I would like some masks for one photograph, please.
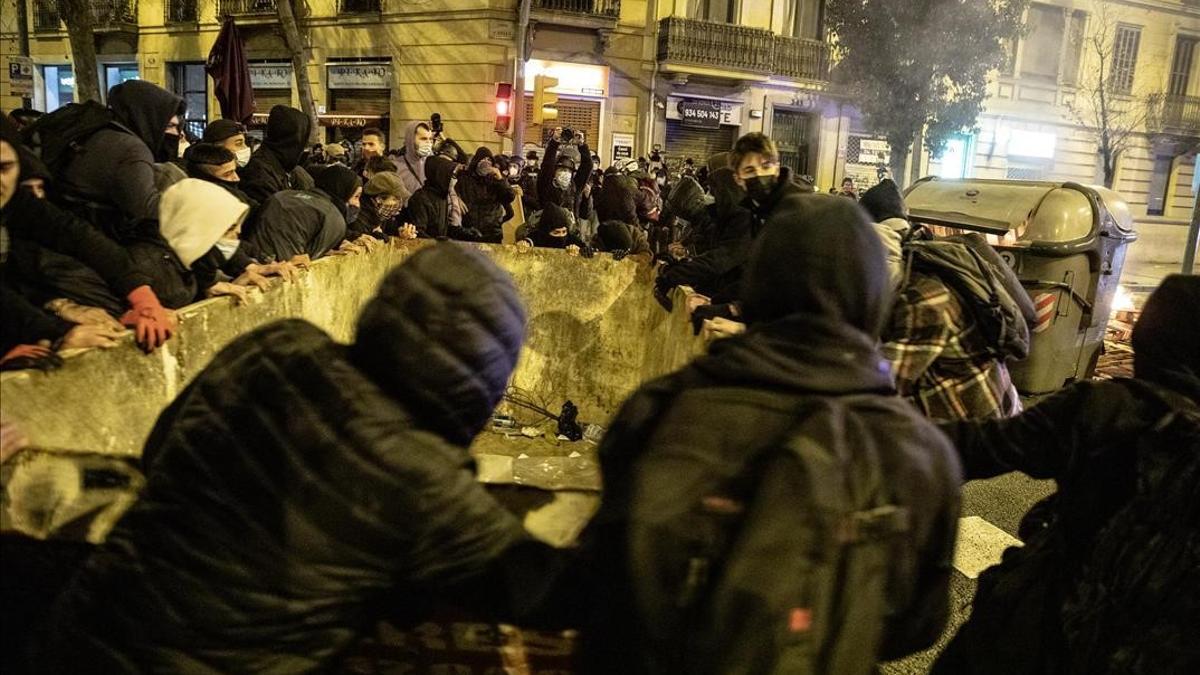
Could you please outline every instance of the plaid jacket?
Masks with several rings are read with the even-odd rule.
[[[1021,411],[1020,400],[1004,363],[990,356],[974,321],[958,297],[939,278],[914,271],[896,303],[889,328],[885,331],[883,353],[891,363],[899,393],[908,398],[930,419],[951,420],[1009,417]]]

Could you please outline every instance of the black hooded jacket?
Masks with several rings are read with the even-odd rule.
[[[537,196],[542,208],[551,203],[557,204],[567,209],[576,217],[580,216],[583,188],[590,179],[594,165],[589,147],[585,143],[578,146],[580,161],[573,171],[572,179],[567,188],[559,188],[554,181],[560,154],[560,141],[552,138],[546,145],[537,185]]]
[[[246,334],[225,347],[161,415],[143,452],[148,482],[140,498],[60,597],[34,661],[46,672],[181,672],[198,673],[326,671],[382,614],[419,620],[423,598],[472,579],[526,536],[519,522],[492,499],[476,481],[467,443],[482,428],[503,392],[523,340],[525,314],[510,278],[476,252],[447,243],[419,252],[389,274],[358,320],[358,341],[348,348],[305,320],[282,320]]]
[[[451,159],[438,155],[426,159],[424,166],[426,178],[424,185],[412,195],[408,203],[410,221],[417,229],[421,237],[441,238],[449,236],[449,192],[456,165]]]
[[[799,400],[857,395],[843,410],[855,422],[830,420],[833,435],[840,435],[838,424],[866,431],[882,456],[894,502],[912,509],[911,530],[903,542],[918,568],[907,572],[890,569],[889,595],[901,600],[886,617],[880,658],[893,658],[933,644],[948,617],[948,591],[958,512],[959,468],[951,447],[932,425],[894,395],[888,364],[877,349],[878,335],[888,309],[889,291],[881,247],[871,228],[849,202],[835,204],[821,197],[798,197],[784,201],[751,256],[745,300],[756,320],[745,334],[715,342],[707,354],[677,372],[646,384],[624,404],[599,448],[605,491],[601,508],[583,535],[586,557],[595,567],[593,610],[583,632],[586,670],[597,673],[673,672],[671,658],[679,646],[656,643],[657,619],[641,613],[671,603],[665,592],[630,577],[636,564],[640,579],[677,572],[647,568],[632,559],[631,518],[639,501],[667,486],[646,485],[639,475],[638,460],[672,444],[687,444],[689,456],[731,458],[777,441],[795,421],[792,412]],[[701,414],[680,415],[681,406],[684,398],[706,401]],[[752,399],[738,391],[753,389],[763,394]]]
[[[346,222],[350,222],[348,215],[348,202],[362,186],[359,176],[350,169],[341,165],[332,165],[323,170],[314,180],[316,188],[329,195],[334,206],[338,208]]]
[[[736,183],[732,169],[720,168],[710,173],[709,183],[715,202],[706,208],[711,224],[710,230],[716,242],[711,249],[689,259],[663,268],[657,283],[665,290],[679,286],[689,286],[698,292],[711,298],[714,303],[729,303],[737,298],[744,267],[758,230],[753,212],[744,205],[745,193]]]
[[[463,217],[463,228],[478,230],[484,242],[499,243],[502,238],[502,224],[513,216],[512,202],[515,198],[515,193],[504,177],[489,176],[480,176],[477,171],[480,161],[493,158],[491,151],[485,147],[480,147],[456,184],[456,192],[466,205],[467,211]]]
[[[1038,479],[1054,479],[1057,491],[1028,511],[1018,531],[1026,546],[1009,548],[1000,563],[981,574],[972,614],[944,651],[932,672],[942,675],[1149,672],[1183,672],[1151,666],[1123,669],[1105,653],[1083,653],[1069,646],[1074,635],[1063,626],[1062,610],[1074,599],[1103,589],[1080,588],[1081,578],[1106,525],[1134,497],[1140,478],[1138,449],[1155,441],[1155,432],[1173,413],[1188,408],[1200,414],[1200,322],[1196,322],[1196,308],[1200,306],[1200,276],[1174,275],[1166,278],[1146,303],[1134,331],[1135,379],[1078,382],[1010,419],[941,424],[961,455],[966,479],[986,479],[1016,470]],[[1112,654],[1130,645],[1149,644],[1174,657],[1180,648],[1190,649],[1194,664],[1195,648],[1140,633],[1135,625],[1130,632],[1110,636]],[[1163,587],[1155,569],[1132,569],[1150,602],[1173,589]],[[1129,616],[1154,608],[1113,607]],[[1171,448],[1178,452],[1200,453],[1200,446]],[[1147,530],[1145,543],[1148,547],[1159,532]],[[1165,569],[1181,563],[1159,559]],[[1110,620],[1105,611],[1096,616]],[[1139,656],[1133,649],[1125,657]]]
[[[151,83],[139,80],[132,80],[113,87],[109,93],[108,102],[116,121],[124,129],[104,128],[90,136],[64,170],[61,185],[69,195],[113,210],[112,218],[122,219],[126,223],[95,223],[110,229],[120,229],[124,224],[157,219],[160,194],[155,184],[154,163],[171,159],[163,155],[165,129],[171,118],[184,113],[184,103],[182,98]]]
[[[271,109],[268,119],[265,139],[262,145],[252,156],[248,164],[240,170],[241,188],[247,195],[259,203],[263,203],[274,194],[283,190],[311,188],[312,180],[299,165],[308,143],[312,121],[301,111],[287,106],[277,105]]]

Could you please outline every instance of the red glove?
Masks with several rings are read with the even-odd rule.
[[[132,308],[121,317],[121,324],[134,328],[137,343],[147,353],[151,352],[170,338],[175,328],[174,322],[163,307],[151,287],[146,284],[131,291],[127,297]]]
[[[36,369],[47,371],[61,367],[63,363],[62,359],[49,348],[39,344],[32,345],[24,344],[15,346],[0,358],[0,370],[5,371],[11,370]]]

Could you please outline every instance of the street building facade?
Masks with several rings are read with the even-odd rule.
[[[670,168],[690,157],[699,165],[746,132],[763,131],[779,144],[783,162],[825,191],[850,176],[860,188],[872,184],[888,156],[887,142],[867,129],[850,100],[831,83],[824,0],[532,0],[525,46],[525,108],[531,113],[535,75],[557,78],[559,121],[535,128],[526,113],[525,143],[540,144],[555,125],[580,129],[604,162],[659,152]],[[1010,60],[990,83],[990,97],[974,131],[953,138],[943,156],[913,155],[906,175],[1103,182],[1097,132],[1073,114],[1101,66],[1112,72],[1120,106],[1145,109],[1116,168],[1114,187],[1127,198],[1138,221],[1173,224],[1189,220],[1197,189],[1196,151],[1200,136],[1200,0],[1037,0],[1028,8],[1029,31],[1009,44]],[[357,138],[365,126],[385,129],[392,147],[402,143],[403,123],[439,112],[449,134],[467,148],[483,144],[508,153],[522,150],[494,131],[496,83],[516,80],[518,0],[308,0],[300,20],[307,33],[311,52],[308,71],[326,141]],[[226,16],[235,17],[245,42],[260,123],[273,104],[299,105],[291,63],[282,35],[275,0],[103,0],[93,3],[101,90],[135,77],[171,89],[188,100],[188,128],[195,134],[220,113],[203,64]],[[51,110],[73,100],[74,81],[68,37],[53,0],[1,0],[0,35],[6,66],[0,73],[0,100],[6,111],[20,106],[24,91],[37,109]],[[14,90],[11,57],[21,53],[18,2],[25,3],[30,65]],[[1098,30],[1107,36],[1111,52],[1097,57],[1087,39]]]

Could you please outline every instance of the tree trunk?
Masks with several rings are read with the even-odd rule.
[[[913,159],[910,176],[909,184],[913,184],[921,178],[921,159],[923,150],[924,136],[923,128],[918,130],[912,146]]]
[[[277,0],[277,6],[284,38],[292,63],[302,110],[309,117],[311,125],[309,144],[314,144],[320,141],[320,130],[311,82],[307,69],[308,60],[304,41],[300,32],[292,4],[293,0]]]
[[[89,3],[85,0],[58,0],[59,13],[67,28],[73,59],[72,66],[75,84],[74,89],[74,101],[79,102],[89,100],[102,102],[98,73],[94,32],[94,20]]]
[[[899,144],[889,143],[890,151],[890,158],[889,167],[893,180],[902,188],[906,186],[906,161],[911,148],[911,143],[905,143]]]

